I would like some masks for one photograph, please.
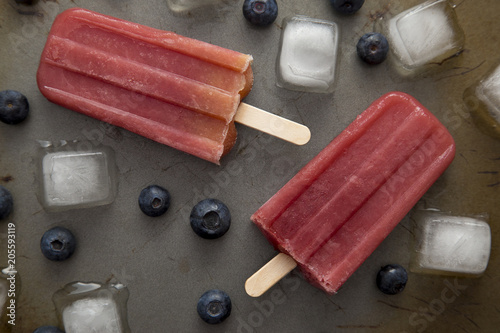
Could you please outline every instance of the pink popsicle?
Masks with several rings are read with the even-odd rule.
[[[455,152],[455,144],[449,132],[430,112],[411,96],[398,92],[391,92],[379,98],[254,214],[251,218],[271,243],[280,251],[292,257],[310,282],[330,294],[336,293],[342,285],[387,236],[452,162]]]
[[[54,22],[42,54],[37,76],[39,89],[50,101],[68,108],[121,127],[159,142],[218,164],[221,157],[230,150],[236,139],[234,118],[241,99],[251,90],[253,79],[251,64],[251,56],[200,41],[115,18],[80,8],[72,8],[61,13]]]

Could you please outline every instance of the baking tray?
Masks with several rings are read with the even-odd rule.
[[[9,188],[15,199],[15,210],[8,220],[16,224],[18,287],[15,332],[32,332],[38,325],[59,325],[52,299],[53,292],[72,281],[121,282],[129,286],[128,321],[133,332],[441,332],[496,332],[500,326],[499,239],[500,143],[480,132],[472,121],[462,99],[463,91],[489,70],[498,57],[500,22],[500,1],[457,1],[456,13],[466,36],[465,51],[434,74],[415,79],[401,79],[394,75],[388,62],[372,67],[364,65],[355,54],[355,44],[363,33],[372,31],[376,20],[415,5],[421,1],[367,1],[359,13],[348,17],[336,14],[327,0],[295,1],[278,1],[279,15],[275,23],[267,28],[254,27],[245,21],[241,12],[242,1],[226,1],[225,6],[181,13],[172,13],[164,0],[39,1],[32,7],[16,5],[13,0],[0,1],[0,90],[11,89],[22,91],[30,100],[31,112],[27,121],[15,126],[0,125],[0,184]],[[492,233],[492,249],[488,269],[480,279],[463,279],[410,273],[405,292],[395,296],[384,295],[375,287],[375,276],[381,266],[392,262],[409,266],[412,236],[411,219],[407,216],[345,284],[337,295],[329,296],[310,285],[295,271],[260,298],[250,298],[244,291],[244,281],[277,253],[250,221],[251,215],[375,99],[394,89],[414,96],[446,125],[457,142],[457,155],[451,166],[421,200],[420,204],[461,215],[488,214]],[[235,146],[218,166],[50,103],[39,93],[35,78],[39,58],[54,17],[65,9],[78,6],[254,55],[255,86],[245,102],[307,125],[312,131],[312,139],[306,146],[295,146],[242,126],[238,127],[239,138]],[[119,182],[116,200],[107,206],[54,213],[45,212],[37,198],[38,180],[36,176],[39,141],[84,140],[111,147],[115,151]],[[341,53],[336,90],[333,94],[317,94],[288,91],[277,87],[274,70],[283,18],[297,14],[335,21],[341,29]],[[189,212],[195,203],[206,197],[218,198],[229,206],[233,220],[229,232],[218,240],[204,240],[194,234],[189,225]],[[40,252],[39,241],[45,231],[55,225],[62,225],[72,230],[78,240],[78,250],[68,262],[48,262]],[[213,288],[224,289],[231,297],[234,307],[230,318],[220,325],[208,326],[196,314],[196,303],[202,292]],[[150,184],[158,184],[168,189],[172,196],[172,206],[165,216],[153,219],[143,215],[136,204],[140,190]],[[0,222],[0,263],[5,267],[7,221]],[[449,283],[462,285],[451,303],[439,302]]]

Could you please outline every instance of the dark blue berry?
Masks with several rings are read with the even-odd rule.
[[[357,44],[357,53],[360,58],[365,62],[369,64],[374,65],[382,63],[386,59],[389,49],[389,45],[387,40],[382,34],[373,32],[364,35],[360,38]]]
[[[161,215],[165,213],[168,209],[170,205],[171,198],[169,192],[164,188],[157,185],[150,185],[142,190],[138,200],[139,206],[143,213],[147,215],[152,217],[156,217]]]
[[[378,287],[382,292],[386,294],[393,295],[399,293],[403,291],[407,283],[408,277],[406,270],[401,266],[397,264],[391,264],[385,266],[381,268],[377,275],[376,282]]]
[[[214,289],[206,292],[201,296],[198,302],[197,307],[197,311],[201,319],[210,324],[217,324],[222,322],[229,316],[231,312],[232,304],[230,298],[224,291]]]
[[[363,5],[364,4],[364,0],[330,0],[331,4],[333,5],[334,9],[343,14],[353,14],[359,10]]]
[[[41,326],[43,327],[39,327],[32,333],[65,333],[58,328],[59,327],[52,326]]]
[[[9,190],[8,190],[4,187],[0,185],[0,220],[7,218],[10,214],[13,208],[13,198]]]
[[[204,238],[209,239],[214,239],[220,237],[226,233],[230,227],[231,219],[230,213],[228,207],[220,201],[216,199],[206,199],[199,202],[198,204],[194,206],[191,212],[190,219],[191,226],[195,233]]]
[[[15,124],[19,123],[25,119],[28,115],[29,111],[29,104],[27,99],[24,95],[17,91],[11,90],[5,90],[0,92],[0,121],[9,124]]]
[[[63,227],[55,227],[45,232],[41,239],[40,246],[42,252],[46,258],[55,261],[60,261],[68,259],[74,253],[76,245],[76,241],[74,235],[67,229]]]
[[[273,23],[277,17],[278,13],[278,8],[277,4],[275,0],[245,0],[243,6],[243,14],[246,19],[251,23],[255,25],[261,26],[265,26],[269,25]]]

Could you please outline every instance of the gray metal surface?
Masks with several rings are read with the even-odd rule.
[[[421,1],[367,1],[361,11],[350,18],[335,14],[327,0],[295,1],[278,1],[279,15],[276,23],[266,29],[249,26],[241,14],[242,1],[232,1],[222,10],[197,11],[181,16],[170,12],[164,0],[40,1],[31,9],[15,5],[13,0],[2,0],[0,4],[0,90],[13,89],[24,92],[32,105],[29,119],[16,127],[0,124],[0,183],[11,190],[15,199],[15,211],[8,220],[16,223],[18,286],[17,320],[13,332],[30,332],[39,326],[58,323],[51,297],[55,291],[71,281],[120,281],[129,287],[128,318],[132,332],[444,332],[496,332],[500,324],[499,250],[500,232],[499,183],[500,143],[478,131],[462,101],[462,92],[488,70],[498,56],[500,23],[500,1],[457,1],[456,12],[466,35],[465,51],[457,58],[452,59],[440,73],[416,80],[399,79],[391,72],[389,61],[373,68],[362,64],[355,54],[355,44],[361,35],[372,30],[375,18],[407,9]],[[405,218],[335,296],[329,296],[305,282],[295,270],[263,297],[254,300],[244,293],[244,280],[277,253],[249,220],[251,215],[375,99],[392,89],[411,93],[449,128],[457,143],[457,155],[451,166],[422,199],[421,203],[460,215],[488,213],[493,236],[489,267],[482,278],[470,279],[410,274],[406,290],[398,296],[385,296],[375,287],[375,276],[380,266],[390,263],[409,264],[412,235],[410,218]],[[220,167],[50,103],[38,91],[35,77],[39,58],[52,22],[57,13],[75,5],[157,28],[170,31],[254,55],[255,86],[245,102],[305,124],[312,130],[312,140],[300,148],[239,125],[239,140]],[[46,213],[37,200],[37,140],[90,140],[115,150],[119,181],[117,197],[110,206],[55,213]],[[276,87],[274,70],[282,19],[295,13],[337,22],[341,30],[341,55],[336,92],[326,95],[292,92]],[[189,227],[189,212],[194,204],[205,197],[217,197],[229,206],[233,219],[229,233],[217,240],[200,239]],[[72,229],[78,240],[78,250],[68,262],[48,262],[39,251],[39,239],[45,231],[56,224]],[[195,304],[203,292],[213,288],[223,289],[232,297],[233,313],[222,325],[210,326],[199,320]],[[139,191],[150,183],[167,187],[172,196],[171,209],[162,217],[154,219],[143,215],[136,204]],[[6,221],[0,221],[0,265],[6,265]]]

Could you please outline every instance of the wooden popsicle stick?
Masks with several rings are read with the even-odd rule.
[[[297,264],[293,258],[286,254],[280,253],[272,259],[249,278],[246,280],[245,289],[248,295],[254,297],[259,297],[285,276],[297,266]]]
[[[309,128],[303,125],[281,117],[258,108],[252,106],[245,103],[241,103],[236,113],[234,120],[237,122],[295,144],[300,145],[306,144],[310,140],[311,134]]]

